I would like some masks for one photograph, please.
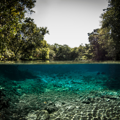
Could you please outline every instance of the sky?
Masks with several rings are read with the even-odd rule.
[[[46,34],[44,39],[48,42],[46,43],[52,44],[57,43],[61,45],[67,44],[68,46],[72,48],[75,47],[79,47],[80,43],[84,45],[89,43],[88,36],[87,32],[88,33],[91,33],[93,30],[101,27],[100,22],[102,20],[100,17],[101,13],[105,12],[102,10],[108,7],[108,0],[36,0],[35,7],[32,9],[36,12],[29,16],[34,19],[35,25],[36,23],[38,27],[47,27],[49,31],[50,34]]]

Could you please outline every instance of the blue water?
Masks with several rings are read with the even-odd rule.
[[[116,95],[118,91],[119,93],[120,87],[120,64],[59,64],[55,65],[50,64],[46,65],[41,65],[37,64],[39,65],[0,65],[0,71],[1,77],[3,77],[8,82],[9,80],[9,85],[4,84],[4,81],[1,81],[1,83],[0,87],[5,89],[6,88],[10,85],[15,88],[18,92],[18,94],[22,95],[24,93],[30,93],[35,94],[54,90],[55,91],[70,91],[79,94],[84,91],[85,92],[89,92],[93,90],[100,91],[102,91],[107,94],[112,94],[112,91],[116,91]]]
[[[73,120],[72,113],[75,120],[88,120],[93,120],[92,117],[96,120],[105,120],[110,119],[114,117],[114,120],[120,120],[120,113],[119,115],[120,107],[120,64],[40,64],[24,65],[26,64],[21,65],[17,64],[11,65],[4,65],[0,65],[0,119],[5,120],[42,120],[40,119],[35,119],[43,115],[44,117],[48,115],[50,120],[54,120],[57,116],[59,120],[70,119],[68,120]],[[45,110],[42,114],[39,110]],[[37,115],[37,109],[40,112]],[[81,114],[84,110],[85,114]],[[48,120],[47,119],[41,119],[43,120]],[[46,111],[48,113],[43,113]]]

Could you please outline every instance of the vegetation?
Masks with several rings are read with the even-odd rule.
[[[86,46],[83,46],[82,44],[78,47],[71,48],[67,45],[60,45],[56,43],[53,45],[48,44],[48,46],[50,50],[49,55],[50,60],[77,60],[75,61],[80,60],[84,60],[89,58],[91,57],[87,57],[90,55],[87,56],[89,47],[86,43]]]
[[[1,8],[0,9],[0,19],[1,17],[0,26],[0,59],[3,60],[16,60],[23,59],[21,60],[30,59],[35,59],[33,58],[41,59],[49,59],[49,49],[47,48],[47,44],[45,40],[44,39],[45,34],[49,34],[49,30],[48,32],[47,27],[46,28],[40,27],[40,28],[34,23],[33,19],[29,18],[25,18],[25,14],[35,12],[31,9],[35,6],[35,0],[2,0],[0,3]]]
[[[89,37],[90,45],[92,49],[93,54],[92,58],[95,60],[120,60],[120,30],[119,32],[120,26],[120,1],[118,0],[109,0],[108,3],[108,8],[103,10],[105,11],[100,17],[102,18],[101,25],[102,27],[99,29],[95,29],[94,32],[90,33],[89,32]]]
[[[54,45],[46,44],[48,43],[44,40],[44,36],[49,33],[46,26],[45,28],[41,27],[40,28],[35,24],[33,19],[29,18],[25,18],[25,14],[28,13],[33,13],[32,9],[35,5],[36,0],[2,0],[0,4],[1,8],[0,9],[0,15],[1,19],[0,24],[0,59],[3,60],[7,59],[8,60],[28,60],[39,59],[46,60],[44,59],[57,60],[72,60],[76,61],[83,60],[90,60],[99,61],[112,60],[116,60],[114,61],[120,60],[120,30],[119,32],[120,26],[120,1],[118,0],[109,0],[108,3],[108,8],[103,10],[105,11],[105,12],[101,14],[101,28],[97,29],[96,28],[92,31],[88,35],[89,44],[82,45],[82,44],[77,47],[71,48],[67,45],[60,45],[56,43]]]
[[[88,33],[88,37],[90,44],[86,44],[85,46],[81,45],[79,47],[71,48],[69,46],[65,45],[57,45],[59,44],[49,45],[50,51],[50,59],[59,60],[91,60],[98,61],[113,60],[117,61],[120,60],[120,1],[118,0],[109,0],[108,3],[108,8],[103,10],[106,11],[100,16],[102,20],[101,23],[101,28],[99,29],[95,29],[90,33]]]

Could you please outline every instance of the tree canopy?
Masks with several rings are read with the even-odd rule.
[[[89,36],[89,40],[93,53],[93,59],[98,60],[120,60],[120,30],[119,32],[120,26],[120,1],[118,0],[110,0],[108,1],[108,5],[107,9],[104,9],[105,12],[101,14],[100,18],[101,17],[102,18],[101,23],[101,28],[99,29],[95,29],[95,31],[92,31],[94,32],[88,34]]]
[[[2,57],[7,58],[5,59],[12,58],[16,59],[21,58],[27,58],[31,57],[34,52],[35,55],[35,50],[37,53],[37,49],[44,48],[44,49],[46,48],[44,47],[48,45],[44,39],[45,34],[49,34],[49,32],[47,29],[47,27],[40,27],[40,28],[35,24],[33,19],[24,17],[26,13],[28,13],[32,14],[34,12],[32,9],[35,5],[36,0],[1,0],[0,5],[0,27],[0,57],[2,60]],[[47,52],[48,50],[48,48],[46,47],[47,51],[46,50],[43,50]],[[45,60],[45,55],[44,58]]]

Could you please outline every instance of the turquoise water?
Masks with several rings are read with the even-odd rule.
[[[77,99],[77,96],[83,96],[83,98],[91,94],[91,92],[94,98],[96,97],[107,96],[107,95],[116,97],[116,98],[120,96],[120,64],[46,64],[42,65],[38,64],[34,65],[20,65],[18,64],[14,65],[0,65],[0,87],[1,95],[3,91],[3,95],[12,100],[11,101],[7,108],[8,110],[11,104],[12,108],[14,103],[19,106],[14,108],[19,110],[20,106],[20,101],[25,100],[23,101],[28,100],[26,101],[31,102],[34,98],[36,103],[39,97],[37,96],[42,96],[43,99],[41,101],[39,100],[39,107],[37,104],[30,107],[30,105],[26,106],[29,109],[25,115],[27,116],[30,111],[33,110],[37,110],[42,109],[40,106],[42,102],[43,104],[43,108],[45,103],[46,105],[48,101],[52,101],[54,95],[54,101],[58,101],[56,99],[60,97],[62,101],[65,96],[69,96],[65,99],[71,99],[68,97],[73,96],[72,100]],[[4,109],[5,105],[2,105],[2,103],[0,103],[2,107],[0,108]],[[33,104],[35,103],[30,103]],[[32,107],[35,106],[37,107]],[[24,112],[24,107],[23,110]]]

